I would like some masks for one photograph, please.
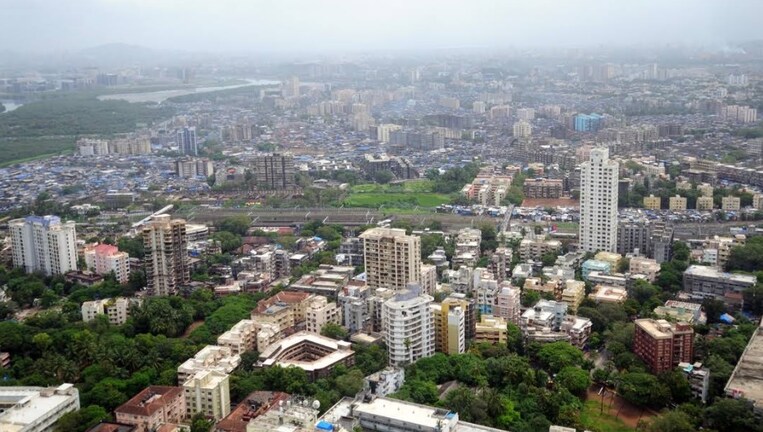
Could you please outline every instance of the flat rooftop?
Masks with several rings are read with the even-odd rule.
[[[763,331],[760,330],[763,326],[763,320],[760,326],[756,329],[735,368],[725,388],[726,394],[735,397],[743,397],[752,401],[755,405],[756,410],[763,410]]]
[[[448,416],[454,414],[445,409],[416,404],[385,398],[377,398],[370,402],[358,404],[354,410],[355,413],[397,420],[412,425],[420,426],[426,428],[437,428],[440,423],[449,418]]]
[[[38,419],[60,409],[71,402],[72,398],[77,398],[77,408],[79,407],[78,392],[71,384],[62,384],[61,386],[52,388],[32,387],[0,387],[0,406],[5,409],[0,415],[0,429],[4,432],[13,432],[21,430]]]

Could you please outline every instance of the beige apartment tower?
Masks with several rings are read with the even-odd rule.
[[[147,288],[149,295],[163,296],[176,294],[180,287],[190,282],[190,274],[188,264],[186,226],[185,220],[179,219],[171,220],[169,215],[158,215],[144,225],[142,231],[142,236],[146,255],[144,260],[147,283]]]
[[[421,249],[419,237],[407,235],[403,229],[375,228],[364,232],[359,237],[363,242],[367,283],[369,289],[388,288],[395,290],[403,290],[409,282],[419,282],[421,277]]]

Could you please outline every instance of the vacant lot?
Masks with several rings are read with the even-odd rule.
[[[432,181],[424,179],[419,179],[393,184],[364,184],[353,186],[350,195],[343,201],[344,205],[352,207],[363,207],[380,208],[378,207],[408,209],[418,207],[432,208],[450,201],[447,195],[432,192]]]

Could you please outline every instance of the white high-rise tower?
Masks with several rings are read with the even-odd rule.
[[[591,150],[589,161],[581,163],[580,206],[580,214],[579,235],[580,249],[589,252],[604,251],[615,252],[617,243],[618,201],[618,163],[609,159],[609,148],[595,148]]]
[[[29,216],[23,219],[14,219],[9,222],[9,229],[11,237],[13,264],[17,267],[23,267],[27,273],[41,272],[48,276],[62,274],[77,269],[77,257],[75,223],[72,221],[62,222],[58,216]]]

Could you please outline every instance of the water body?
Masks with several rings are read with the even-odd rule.
[[[181,89],[136,93],[114,94],[97,96],[99,100],[124,100],[133,103],[160,103],[171,97],[203,93],[232,89],[254,85],[259,86],[280,84],[280,81],[266,80],[260,80],[246,79],[247,83],[235,85],[210,87],[202,87],[191,89]]]
[[[22,103],[17,103],[13,101],[9,100],[0,100],[0,104],[1,104],[5,107],[5,111],[3,112],[9,112],[14,110],[22,106],[24,104]]]

